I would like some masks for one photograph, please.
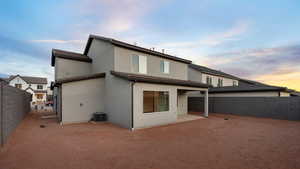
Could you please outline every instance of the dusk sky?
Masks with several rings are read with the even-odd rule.
[[[64,49],[82,53],[89,35],[92,34],[115,38],[131,43],[135,42],[140,46],[148,48],[153,47],[157,50],[165,49],[167,53],[191,60],[196,63],[229,73],[240,77],[275,85],[286,86],[290,88],[300,90],[300,0],[294,0],[200,0],[193,0],[187,1],[175,0],[48,0],[39,1],[35,0],[11,0],[1,2],[0,9],[0,77],[13,74],[37,76],[44,76],[53,81],[53,69],[50,65],[51,52],[52,48]]]

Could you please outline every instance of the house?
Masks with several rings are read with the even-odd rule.
[[[289,97],[291,94],[290,90],[284,87],[273,86],[258,82],[240,78],[223,72],[202,66],[193,64],[189,64],[189,80],[200,81],[200,82],[212,85],[213,87],[209,89],[209,97]],[[188,95],[191,97],[196,97],[203,96],[198,92],[192,92]]]
[[[205,94],[205,108],[204,115],[208,117],[208,89],[209,85],[205,84],[200,81],[193,81],[188,78],[189,65],[191,61],[152,50],[133,45],[110,38],[90,35],[83,54],[55,49],[52,50],[52,58],[51,65],[55,67],[55,81],[52,85],[54,98],[54,109],[58,114],[59,120],[62,124],[82,122],[87,122],[92,118],[92,114],[96,112],[103,112],[107,114],[109,122],[113,123],[126,128],[133,129],[148,127],[176,122],[180,116],[188,114],[187,103],[187,93],[191,91],[199,91]]]
[[[13,76],[9,76],[9,78],[5,79],[8,83],[9,85],[26,91],[32,94],[32,100],[31,104],[32,108],[38,109],[43,108],[43,106],[46,100],[47,96],[47,78],[37,77],[25,76],[15,75],[11,75]]]

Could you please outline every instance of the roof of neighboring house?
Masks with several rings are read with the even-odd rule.
[[[94,35],[90,35],[85,49],[84,51],[84,55],[87,55],[91,45],[93,39],[95,39],[105,41],[110,43],[116,46],[117,46],[137,51],[142,52],[153,55],[158,56],[164,58],[170,59],[176,61],[182,62],[185,63],[190,64],[192,61],[184,59],[174,56],[156,51],[141,47],[129,44],[129,43],[124,42],[110,38]]]
[[[200,72],[212,75],[221,76],[227,78],[239,80],[240,78],[234,76],[223,72],[221,71],[215,70],[207,67],[194,64],[189,64],[189,67],[194,69]]]
[[[209,93],[225,93],[242,92],[253,92],[270,91],[285,91],[288,89],[284,87],[266,86],[250,85],[248,86],[235,86],[217,87],[211,88],[209,89]]]
[[[97,74],[92,74],[88,75],[78,76],[67,78],[57,80],[54,85],[57,84],[67,83],[72,82],[86,80],[92,79],[101,78],[105,77],[105,73],[95,73]]]
[[[52,53],[51,64],[53,66],[55,66],[55,58],[57,57],[67,59],[79,61],[92,63],[92,59],[89,57],[85,55],[78,53],[67,51],[56,49],[52,49]]]
[[[16,75],[12,75],[5,81],[9,81],[8,82],[12,80],[17,77],[19,77],[29,84],[47,84],[48,82],[47,83],[47,78],[40,77],[24,76]]]
[[[139,74],[135,74],[122,72],[111,71],[111,74],[118,77],[131,81],[138,82],[142,82],[149,83],[173,85],[191,87],[195,87],[208,88],[209,86],[209,85],[198,82],[187,80],[183,80],[167,78],[151,76]]]

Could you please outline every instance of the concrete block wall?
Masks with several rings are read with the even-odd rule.
[[[23,119],[25,116],[30,110],[30,108],[31,94],[14,87],[8,85],[4,82],[0,82],[0,142],[2,146],[7,140],[9,136]]]
[[[240,115],[269,118],[287,120],[300,121],[300,97],[209,97],[209,113],[218,113]],[[204,97],[190,97],[188,100],[188,107],[189,111],[198,111],[203,112],[204,106]]]

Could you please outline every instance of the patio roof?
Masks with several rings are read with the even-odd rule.
[[[178,86],[195,87],[206,88],[210,87],[209,85],[202,83],[188,80],[184,80],[167,78],[153,76],[138,74],[129,73],[121,72],[111,71],[111,74],[117,77],[119,77],[130,81],[139,82],[151,83],[160,84],[174,85]]]

